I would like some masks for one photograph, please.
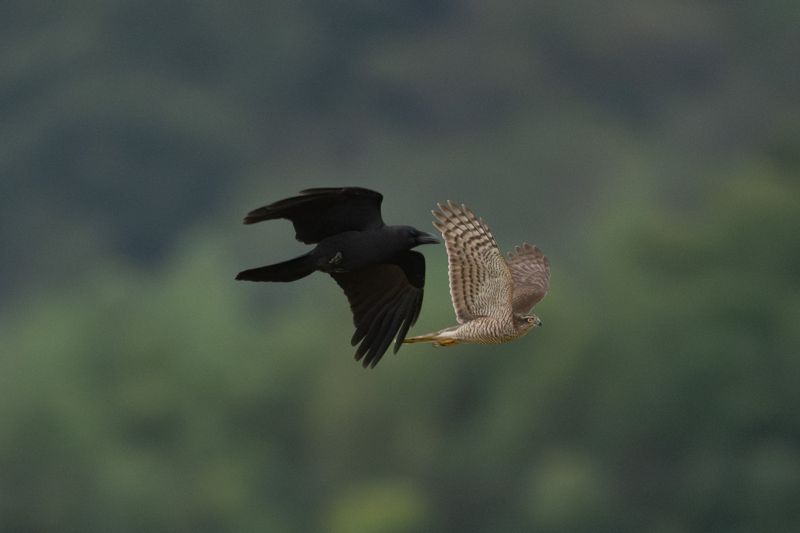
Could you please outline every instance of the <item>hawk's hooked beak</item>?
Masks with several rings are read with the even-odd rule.
[[[438,238],[428,233],[424,232],[420,232],[416,237],[415,242],[416,240],[417,245],[428,244],[437,244],[440,242]]]

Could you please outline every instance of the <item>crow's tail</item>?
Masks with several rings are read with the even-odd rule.
[[[289,282],[297,280],[307,276],[315,271],[315,262],[309,253],[281,263],[245,270],[236,275],[236,280],[259,281],[284,282]]]

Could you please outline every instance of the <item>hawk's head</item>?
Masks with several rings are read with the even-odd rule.
[[[515,326],[520,329],[526,332],[531,329],[541,327],[542,323],[541,319],[537,315],[533,314],[527,315],[519,314],[515,314],[514,317]]]

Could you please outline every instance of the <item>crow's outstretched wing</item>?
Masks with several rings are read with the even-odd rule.
[[[390,262],[375,265],[356,272],[332,273],[331,275],[343,289],[349,301],[356,330],[350,342],[354,345],[359,344],[354,358],[361,361],[364,367],[374,367],[380,360],[394,339],[396,339],[394,352],[397,352],[409,329],[417,320],[423,299],[425,272],[425,260],[423,255],[414,251],[406,251],[401,253]]]
[[[375,191],[358,187],[341,187],[337,188],[314,188],[301,191],[300,195],[278,201],[272,204],[251,211],[244,219],[245,225],[273,219],[288,219],[293,223],[297,240],[309,244],[316,243],[327,237],[347,231],[378,228],[384,225],[381,214],[382,195]]]

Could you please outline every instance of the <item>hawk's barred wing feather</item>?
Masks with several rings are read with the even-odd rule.
[[[451,297],[458,322],[462,324],[479,317],[491,317],[510,321],[513,283],[512,275],[487,225],[464,206],[449,202],[445,205],[437,204],[439,211],[432,211],[435,217],[434,226],[441,232],[446,244]]]
[[[550,268],[549,261],[538,247],[523,242],[523,245],[515,247],[514,251],[509,252],[507,262],[514,281],[512,304],[515,313],[525,314],[547,294],[549,287]]]

